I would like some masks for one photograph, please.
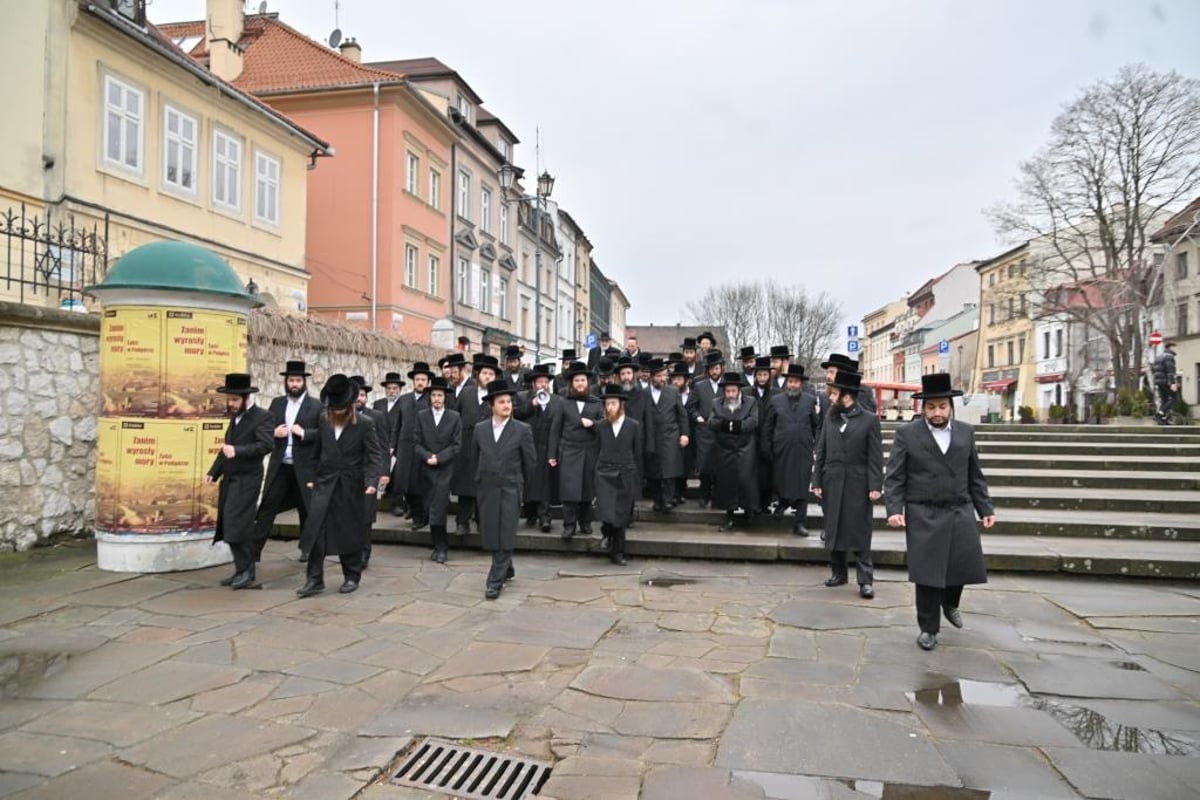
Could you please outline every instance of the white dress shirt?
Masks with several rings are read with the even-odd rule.
[[[927,426],[936,442],[943,455],[947,453],[951,443],[951,424],[949,423],[943,428],[939,429],[926,422]]]
[[[439,425],[442,418],[444,414],[444,408],[442,409],[432,409],[432,413],[435,427]]]
[[[296,422],[300,408],[305,397],[293,398],[288,396],[285,411],[285,423],[288,430],[285,450],[282,461],[286,464],[293,464],[293,435],[291,429]]]
[[[497,424],[493,419],[493,433],[495,442],[499,441],[509,420],[507,418]]]
[[[661,390],[656,387],[651,387],[651,393],[652,399],[655,404],[657,404],[661,395]]]
[[[620,432],[626,417],[623,413],[617,420],[612,423],[612,427],[614,438],[619,437]]]

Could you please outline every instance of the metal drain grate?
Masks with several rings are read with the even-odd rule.
[[[537,793],[552,773],[550,764],[522,757],[462,746],[450,741],[428,738],[419,743],[391,777],[390,783],[401,786],[414,787],[469,800],[522,800]]]

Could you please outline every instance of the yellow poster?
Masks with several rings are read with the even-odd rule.
[[[195,512],[196,484],[201,474],[195,465],[200,422],[187,420],[125,419],[120,422],[120,484],[114,530],[120,532],[143,533],[165,533],[191,530]]]
[[[102,320],[101,340],[102,380],[101,386],[102,402],[101,414],[111,416],[157,416],[160,408],[160,378],[162,366],[162,319],[164,308],[129,306],[105,310]]]
[[[206,484],[203,479],[214,462],[223,444],[228,421],[210,421],[206,420],[199,423],[201,429],[197,444],[198,473],[200,477],[197,487],[196,504],[196,513],[193,523],[193,529],[202,529],[215,528],[218,508],[218,484]]]
[[[121,427],[120,420],[111,418],[100,418],[98,426],[98,431],[95,493],[96,498],[95,527],[103,531],[114,531],[117,518],[121,437]]]
[[[240,320],[245,320],[243,315],[212,311],[167,310],[165,324],[165,338],[166,368],[163,377],[163,404],[161,417],[215,417],[225,414],[225,399],[214,390],[222,384],[227,373],[245,371],[246,363],[239,344]]]

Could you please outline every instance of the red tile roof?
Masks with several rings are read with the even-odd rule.
[[[1195,215],[1200,213],[1200,197],[1198,197],[1181,211],[1171,217],[1157,232],[1152,235],[1151,240],[1155,242],[1162,242],[1172,237],[1181,235],[1193,222]]]
[[[399,82],[405,77],[395,72],[364,66],[313,40],[279,20],[276,13],[245,16],[243,35],[239,43],[245,52],[243,73],[232,83],[239,88],[258,95],[266,95],[368,84],[376,82]],[[190,57],[205,63],[208,57],[204,35],[204,21],[161,24],[157,27],[169,38],[178,41],[188,37],[202,37],[189,51]]]

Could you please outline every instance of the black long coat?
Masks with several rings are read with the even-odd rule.
[[[681,403],[685,412],[684,417],[688,427],[684,432],[689,438],[688,446],[683,451],[684,472],[683,477],[689,476],[695,473],[696,467],[696,454],[698,433],[692,400],[693,392],[689,384],[686,393],[680,392]]]
[[[524,488],[524,501],[553,504],[558,499],[558,475],[557,468],[553,468],[548,464],[549,459],[555,457],[550,449],[551,431],[557,418],[559,421],[564,411],[564,399],[551,393],[549,405],[543,407],[533,402],[534,391],[524,393],[524,401],[519,408],[514,407],[514,416],[528,424],[532,430],[537,458],[534,469]]]
[[[398,402],[400,406],[401,425],[395,449],[395,464],[389,490],[397,494],[420,494],[422,477],[420,462],[414,451],[416,436],[416,419],[418,411],[429,408],[429,395],[427,391],[418,397],[415,393],[403,394]]]
[[[907,558],[910,581],[917,584],[938,587],[985,583],[987,575],[976,516],[983,517],[994,513],[987,485],[981,470],[972,426],[963,422],[951,421],[951,442],[946,454],[942,453],[923,417],[896,428],[884,482],[887,514],[905,514]]]
[[[386,421],[385,436],[389,456],[396,449],[402,425],[402,407],[399,396],[389,412],[388,407],[388,401],[386,397],[377,400],[372,404],[371,408],[385,417]]]
[[[231,420],[225,431],[224,443],[235,446],[235,456],[231,459],[219,452],[208,473],[214,480],[219,480],[218,499],[218,515],[213,542],[246,543],[254,536],[256,511],[264,474],[263,459],[273,448],[273,419],[269,411],[253,404],[245,411],[237,425]]]
[[[320,401],[310,395],[305,395],[294,422],[304,429],[304,437],[293,436],[293,468],[299,487],[300,498],[306,509],[311,505],[311,491],[306,485],[315,479],[316,465],[312,444],[316,439],[320,419],[323,414],[323,407]],[[267,468],[265,486],[270,486],[277,474],[286,450],[287,437],[273,440],[273,446]],[[286,424],[287,396],[273,398],[268,410],[272,417],[272,428]]]
[[[329,556],[360,552],[365,547],[368,527],[366,489],[376,486],[385,469],[385,460],[375,422],[368,416],[358,416],[354,424],[346,426],[339,437],[335,437],[334,429],[326,417],[322,417],[318,436],[314,445],[318,462],[311,510],[301,535],[300,548],[303,553],[309,553],[318,537],[324,536],[325,551]]]
[[[507,422],[498,442],[494,438],[491,416],[474,425],[473,434],[474,461],[476,465],[476,494],[483,550],[493,551],[514,549],[523,500],[523,488],[527,477],[534,471],[536,452],[530,427],[519,420],[511,419]]]
[[[491,408],[486,401],[479,400],[479,388],[474,379],[469,379],[459,394],[457,410],[461,418],[462,430],[471,431],[479,421],[491,417]],[[476,497],[474,452],[469,448],[465,448],[460,451],[460,455],[456,463],[450,485],[452,493],[461,497]]]
[[[390,440],[389,442],[390,429],[386,417],[386,413],[370,408],[358,409],[358,415],[369,418],[374,423],[377,439],[381,450],[382,470],[386,474],[389,461]],[[370,524],[375,522],[377,514],[379,496],[375,495],[366,495],[364,500],[366,517],[368,522],[367,535],[370,536]]]
[[[723,399],[713,404],[706,426],[716,438],[710,460],[710,466],[715,478],[712,497],[714,505],[725,510],[733,510],[740,506],[748,511],[756,511],[758,504],[757,467],[757,437],[758,411],[753,397],[743,396],[737,411],[730,411]],[[737,430],[731,431],[731,423]]]
[[[817,443],[812,482],[813,488],[823,490],[821,501],[824,514],[825,546],[830,550],[865,552],[870,550],[873,526],[872,504],[868,492],[883,490],[881,431],[879,420],[856,405],[843,415],[826,417]]]
[[[711,380],[705,375],[693,383],[690,395],[690,404],[689,415],[693,421],[696,441],[695,458],[696,470],[702,475],[711,475],[715,470],[711,456],[715,443],[715,436],[708,424],[714,403],[722,396],[720,387],[714,389]]]
[[[644,476],[648,475],[652,457],[657,456],[658,434],[652,397],[648,389],[643,388],[635,383],[625,402],[625,415],[639,422],[642,430],[643,448],[642,466],[640,472]]]
[[[565,503],[590,503],[594,497],[594,481],[597,452],[596,426],[585,428],[580,420],[587,418],[596,423],[603,419],[603,406],[597,398],[590,396],[583,402],[582,412],[575,398],[562,399],[563,413],[552,421],[548,448],[550,455],[558,460],[559,500]]]
[[[423,495],[430,525],[446,525],[451,479],[461,447],[462,430],[461,417],[456,411],[444,409],[439,425],[435,425],[433,409],[424,409],[417,413],[417,437],[414,448],[421,465],[424,481]],[[437,456],[437,466],[431,466],[426,463],[430,457]]]
[[[656,447],[652,456],[648,460],[649,468],[646,474],[649,478],[666,480],[680,477],[685,474],[684,452],[679,443],[680,436],[689,435],[690,426],[679,393],[674,387],[664,386],[660,393],[658,402],[654,403],[652,394],[647,392],[654,418],[654,433],[656,437]]]
[[[642,429],[637,421],[626,416],[619,435],[614,435],[613,424],[606,419],[597,424],[598,452],[595,481],[596,495],[596,520],[618,528],[627,528],[632,520],[633,504],[640,494],[639,465],[643,462],[642,444]]]
[[[813,466],[815,440],[819,423],[815,397],[803,392],[794,400],[782,392],[774,394],[765,410],[765,419],[761,441],[771,459],[775,492],[782,498],[807,502]]]

